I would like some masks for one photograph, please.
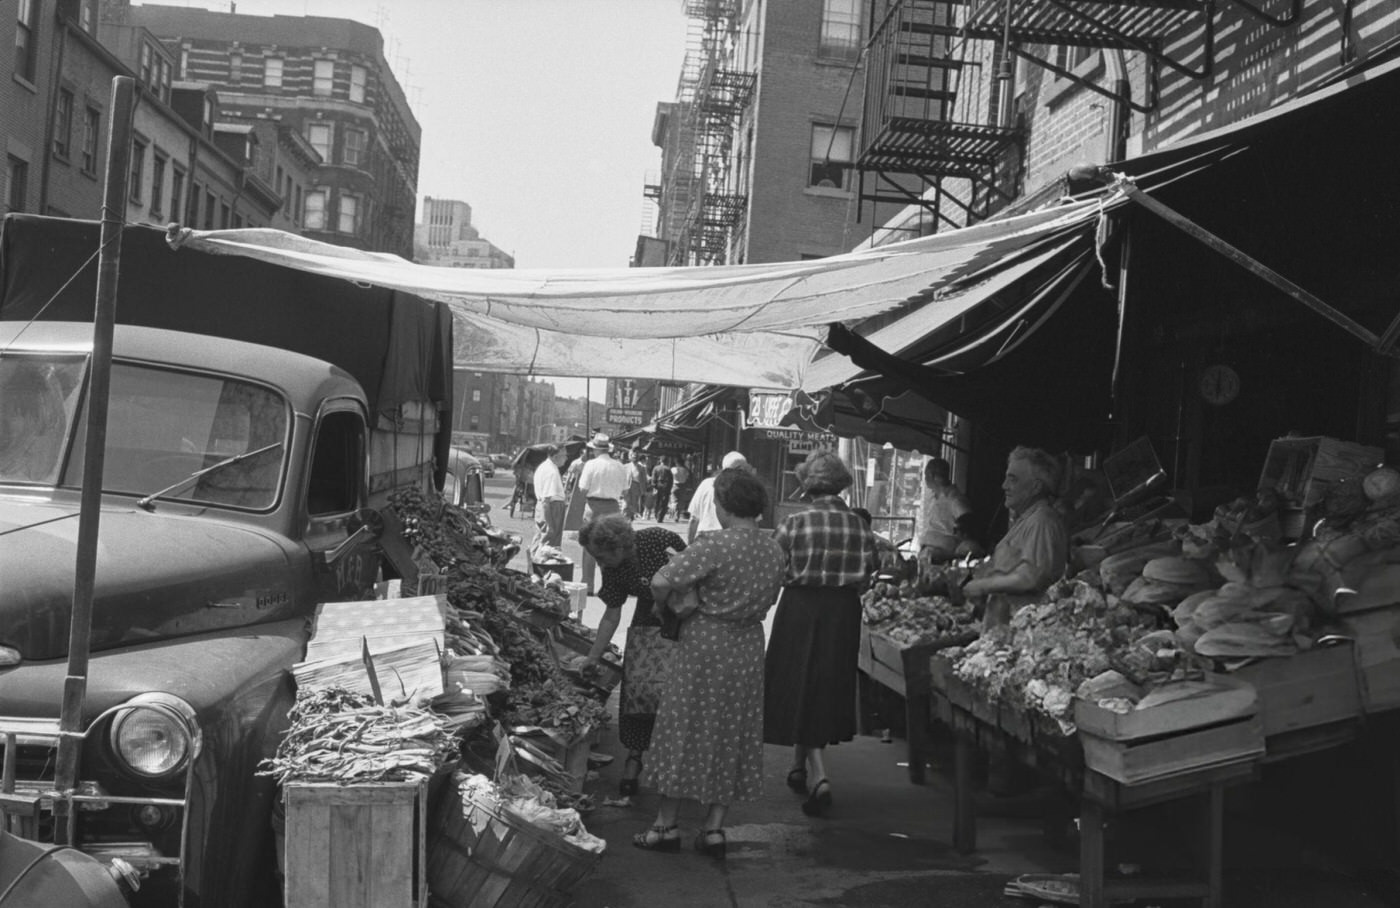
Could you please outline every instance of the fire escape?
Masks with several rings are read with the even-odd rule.
[[[685,10],[691,21],[691,35],[674,104],[670,108],[664,130],[662,183],[645,187],[644,194],[660,204],[659,235],[670,242],[669,265],[713,265],[727,262],[735,228],[746,212],[747,196],[731,191],[731,156],[738,119],[753,97],[756,75],[727,67],[727,51],[741,0],[687,0]]]
[[[995,123],[980,122],[964,110],[955,110],[960,80],[968,66],[955,15],[963,0],[894,0],[877,22],[868,45],[860,147],[857,158],[860,202],[916,204],[931,216],[935,228],[963,226],[946,212],[951,205],[960,208],[968,221],[985,218],[991,197],[1011,198],[1002,190],[998,174],[1008,150],[1020,145],[1021,131]],[[962,194],[945,191],[945,179],[966,180],[972,192]]]

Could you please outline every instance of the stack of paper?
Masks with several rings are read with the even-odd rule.
[[[318,606],[305,660],[292,668],[299,688],[341,687],[356,692],[375,695],[375,679],[384,701],[429,699],[443,694],[441,660],[445,636],[446,595],[394,599],[324,603]],[[364,661],[366,650],[373,665],[374,680]]]

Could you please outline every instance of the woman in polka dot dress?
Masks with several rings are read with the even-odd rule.
[[[680,799],[692,799],[709,806],[703,830],[696,840],[697,850],[721,858],[725,850],[724,821],[729,802],[757,799],[762,793],[764,636],[761,621],[779,594],[787,557],[770,535],[756,526],[768,498],[762,483],[746,471],[730,469],[719,472],[714,485],[716,512],[723,530],[703,535],[658,572],[652,582],[653,594],[682,617],[680,637],[658,711],[648,779],[663,795],[653,826],[633,838],[636,847],[673,852],[680,847],[676,821]]]

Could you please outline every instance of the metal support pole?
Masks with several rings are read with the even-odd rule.
[[[83,707],[86,690],[103,475],[116,300],[131,144],[130,130],[135,101],[135,81],[131,76],[114,77],[110,105],[111,115],[108,142],[93,333],[93,350],[86,411],[87,423],[68,651],[68,664],[61,705],[55,786],[60,795],[71,794],[76,785],[83,730]],[[64,845],[72,839],[72,801],[61,797],[55,799],[55,840]]]

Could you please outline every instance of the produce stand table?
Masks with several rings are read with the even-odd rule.
[[[924,784],[929,719],[931,711],[930,657],[940,650],[965,644],[976,638],[975,632],[930,642],[904,646],[862,623],[858,656],[860,702],[866,702],[870,683],[879,684],[904,698],[908,755],[908,771],[911,784]]]
[[[954,675],[950,659],[934,654],[928,666],[930,719],[948,724],[955,736],[953,845],[962,854],[976,850],[976,810],[973,795],[973,766],[978,750],[1013,750],[1020,760],[1059,781],[1080,800],[1080,905],[1100,908],[1122,898],[1199,898],[1206,908],[1218,908],[1222,903],[1221,877],[1224,788],[1256,777],[1261,765],[1353,741],[1361,726],[1362,709],[1353,644],[1347,641],[1292,656],[1263,660],[1237,670],[1232,677],[1256,687],[1260,712],[1247,720],[1174,735],[1147,745],[1163,760],[1186,754],[1191,765],[1139,781],[1123,782],[1086,766],[1082,734],[1065,735],[1052,718],[1037,712],[996,704]],[[1105,879],[1103,828],[1108,817],[1151,805],[1189,798],[1199,800],[1202,812],[1198,876],[1184,879]],[[1263,738],[1262,752],[1241,747],[1239,736],[1248,733]],[[1201,762],[1200,746],[1220,748],[1218,758]]]

